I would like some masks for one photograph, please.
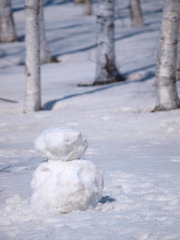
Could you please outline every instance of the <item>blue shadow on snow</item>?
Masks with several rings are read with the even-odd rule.
[[[82,96],[84,95],[93,94],[97,92],[103,91],[107,89],[109,89],[113,87],[116,87],[133,83],[142,82],[146,81],[154,77],[155,75],[153,71],[148,71],[146,75],[141,78],[141,79],[133,81],[128,81],[115,83],[104,85],[103,87],[101,86],[97,86],[96,89],[93,85],[93,89],[80,93],[76,93],[66,96],[63,97],[58,99],[55,99],[45,103],[43,106],[43,110],[52,110],[54,105],[58,102],[73,98]],[[125,75],[125,79],[126,77],[129,73],[126,73]],[[148,66],[150,67],[154,66],[152,65]],[[145,67],[144,69],[147,68],[149,67]],[[143,69],[144,68],[140,69],[143,70]],[[134,71],[135,73],[136,71],[136,70]],[[131,74],[132,72],[132,71],[130,72]]]

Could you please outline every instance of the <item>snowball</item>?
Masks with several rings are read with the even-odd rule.
[[[77,210],[84,210],[95,207],[98,203],[102,196],[103,188],[103,177],[102,172],[100,172],[92,162],[85,160],[78,160],[71,161],[58,161],[50,160],[46,162],[41,163],[35,171],[33,177],[31,184],[33,189],[33,193],[31,199],[31,203],[33,207],[40,209],[54,209],[61,213],[65,213]]]
[[[49,159],[67,161],[80,158],[86,151],[88,147],[88,143],[86,139],[81,133],[79,130],[67,127],[56,127],[54,128],[50,128],[42,132],[39,137],[35,140],[35,146],[36,150],[43,154],[43,155]]]

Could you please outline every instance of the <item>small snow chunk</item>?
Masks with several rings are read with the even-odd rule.
[[[86,139],[81,133],[79,130],[73,128],[65,127],[53,127],[55,128],[50,128],[44,131],[39,135],[35,141],[35,147],[37,151],[44,155],[48,159],[57,160],[68,161],[80,158],[86,151],[88,147],[88,143]]]
[[[92,162],[86,160],[80,159],[70,161],[58,161],[50,160],[46,162],[41,163],[35,171],[33,177],[31,184],[33,189],[33,193],[31,199],[31,203],[34,208],[41,209],[53,209],[61,213],[65,213],[78,210],[84,210],[96,207],[98,203],[102,196],[103,188],[103,176],[101,172],[96,167]]]

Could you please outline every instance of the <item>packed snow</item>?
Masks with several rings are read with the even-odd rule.
[[[36,149],[45,156],[46,156],[48,161],[40,164],[33,174],[33,178],[31,182],[31,186],[33,189],[33,194],[31,198],[31,205],[38,210],[49,209],[56,211],[58,213],[66,213],[78,210],[85,210],[96,207],[102,197],[104,180],[102,172],[100,172],[92,162],[80,159],[87,149],[88,145],[86,138],[81,133],[78,129],[66,127],[57,127],[53,128],[49,128],[44,131],[38,137],[35,142]]]
[[[82,156],[86,151],[88,147],[88,143],[86,139],[81,133],[79,130],[73,128],[61,127],[56,127],[52,128],[49,128],[43,131],[37,138],[35,142],[35,148],[48,159],[67,161],[69,161],[75,159],[81,158]]]
[[[96,207],[99,201],[102,197],[103,189],[103,178],[102,173],[98,171],[96,167],[92,162],[86,160],[80,159],[82,160],[74,160],[66,162],[60,161],[49,160],[48,162],[41,163],[35,171],[31,184],[33,190],[33,194],[31,199],[31,203],[37,210],[46,209],[50,209],[60,213],[65,213],[78,210],[85,210]]]
[[[51,51],[62,62],[42,65],[42,100],[44,111],[23,114],[25,80],[23,63],[24,59],[24,15],[23,0],[12,0],[18,36],[21,41],[7,44],[0,44],[0,76],[1,80],[0,97],[0,125],[1,129],[0,144],[0,240],[50,240],[72,240],[76,239],[93,240],[180,240],[180,146],[180,109],[167,112],[151,112],[155,105],[156,97],[154,83],[155,67],[163,0],[142,0],[142,8],[144,16],[145,26],[137,29],[131,27],[127,0],[120,0],[116,10],[115,32],[116,54],[117,65],[121,73],[126,76],[126,82],[94,87],[77,87],[77,83],[86,83],[93,82],[95,78],[95,13],[98,5],[94,4],[94,15],[89,17],[83,17],[83,6],[59,0],[53,1],[46,1],[45,14],[46,19],[47,37]],[[97,205],[84,211],[78,210],[64,214],[57,212],[50,208],[39,208],[30,203],[34,191],[31,187],[31,181],[38,166],[48,165],[49,169],[54,168],[34,149],[34,141],[39,134],[51,126],[63,126],[78,129],[87,137],[89,146],[82,159],[67,161],[51,160],[57,164],[66,166],[76,161],[83,161],[87,166],[89,161],[104,172],[104,186],[103,195]],[[84,174],[81,170],[77,168],[77,173]],[[83,174],[81,181],[86,181]],[[180,86],[177,82],[179,92]]]

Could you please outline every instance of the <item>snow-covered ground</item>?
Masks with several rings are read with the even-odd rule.
[[[126,82],[94,87],[77,87],[78,83],[93,82],[95,74],[95,16],[87,17],[82,16],[83,6],[74,6],[71,2],[57,0],[45,6],[47,35],[51,52],[60,59],[61,63],[42,65],[42,100],[45,111],[30,113],[23,113],[25,79],[24,74],[24,41],[7,44],[0,44],[0,77],[1,81],[0,96],[0,185],[0,240],[12,240],[96,240],[180,240],[180,151],[180,114],[179,110],[152,113],[156,98],[154,84],[155,60],[158,43],[158,38],[162,6],[162,0],[142,0],[145,26],[137,29],[131,29],[128,13],[128,0],[119,0],[116,14],[121,16],[116,21],[116,48],[117,64],[120,68],[121,73],[127,76]],[[63,126],[74,127],[82,131],[87,136],[89,147],[84,157],[94,163],[98,168],[104,171],[104,190],[103,197],[95,209],[84,211],[76,211],[66,214],[56,214],[50,211],[39,211],[31,209],[29,202],[32,192],[30,185],[33,172],[44,159],[34,150],[34,139],[45,129],[54,126]],[[18,35],[22,41],[24,37],[24,19],[23,0],[13,0]],[[94,5],[94,13],[98,6]],[[1,98],[11,100],[6,101]]]

